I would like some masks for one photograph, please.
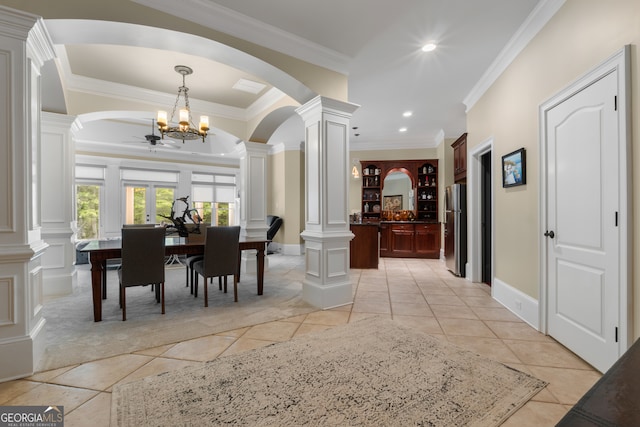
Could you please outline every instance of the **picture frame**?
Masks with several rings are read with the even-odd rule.
[[[397,211],[402,210],[403,204],[403,195],[391,195],[389,196],[383,196],[383,210],[390,211]]]
[[[521,148],[512,152],[502,156],[502,184],[503,188],[513,187],[527,184],[526,183],[526,152],[524,148]]]

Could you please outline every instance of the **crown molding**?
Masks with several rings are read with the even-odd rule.
[[[30,31],[27,40],[27,44],[33,54],[32,57],[39,70],[43,65],[47,61],[56,57],[52,40],[42,19],[40,17],[34,24],[34,25]]]
[[[21,40],[26,40],[32,28],[39,19],[37,15],[32,14],[0,5],[0,35],[15,38]]]
[[[466,107],[466,112],[470,112],[469,111],[529,43],[542,29],[562,6],[566,0],[542,0],[533,10],[518,30],[499,54],[463,101]]]
[[[179,2],[164,0],[131,0],[135,3],[188,20],[216,31],[222,32],[247,41],[343,74],[348,74],[349,57],[345,55],[250,17],[209,1],[203,0],[183,0]]]

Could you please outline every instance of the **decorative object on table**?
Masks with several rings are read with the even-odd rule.
[[[186,204],[186,206],[182,213],[182,216],[176,218],[175,205],[175,200],[172,204],[170,216],[158,215],[171,221],[173,225],[165,227],[168,234],[172,232],[176,231],[180,237],[188,237],[189,233],[199,234],[201,233],[200,226],[202,219],[195,208],[189,208],[188,200],[189,196],[187,196],[176,199],[176,201],[181,201]],[[188,228],[186,224],[190,223],[186,220],[188,219],[191,223],[195,224],[195,226]]]
[[[189,89],[185,83],[185,76],[194,73],[190,67],[182,65],[176,65],[173,70],[182,75],[182,86],[178,87],[178,92],[174,106],[170,117],[168,118],[166,111],[158,111],[157,123],[163,139],[166,136],[173,139],[178,139],[183,141],[201,139],[204,144],[209,128],[209,120],[208,116],[201,116],[198,129],[195,127],[192,120],[188,94]],[[174,118],[181,94],[184,96],[184,108],[179,110],[179,122],[177,126],[172,126],[171,123]]]
[[[401,426],[416,425],[486,427],[499,425],[546,386],[545,382],[524,373],[388,319],[365,319],[360,321],[238,354],[218,358],[201,366],[170,372],[115,386],[112,395],[111,421],[121,427],[155,425],[160,419],[164,425],[201,425],[205,419],[207,425],[334,425]]]
[[[502,156],[502,170],[503,186],[504,188],[517,186],[526,184],[526,153],[524,148],[521,148],[506,155]]]

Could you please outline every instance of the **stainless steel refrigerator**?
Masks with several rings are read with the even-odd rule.
[[[467,260],[467,232],[466,191],[466,184],[455,184],[446,188],[445,197],[445,227],[444,234],[445,244],[444,251],[445,261],[448,269],[455,275],[465,277],[465,267]]]

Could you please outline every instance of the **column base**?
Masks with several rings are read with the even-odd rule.
[[[352,286],[349,275],[349,255],[350,241],[354,236],[350,231],[340,232],[321,232],[305,231],[300,235],[305,239],[306,261],[305,278],[303,282],[303,299],[310,304],[323,309],[327,309],[352,303],[353,299]]]
[[[31,332],[30,336],[18,337],[0,343],[0,359],[4,361],[0,366],[0,382],[8,381],[26,377],[32,375],[36,371],[37,365],[45,349],[46,345],[44,327],[46,322],[43,318],[36,327]]]
[[[330,285],[321,285],[305,280],[303,282],[303,300],[316,307],[324,309],[329,309],[353,303],[353,297],[352,286],[350,282]]]

